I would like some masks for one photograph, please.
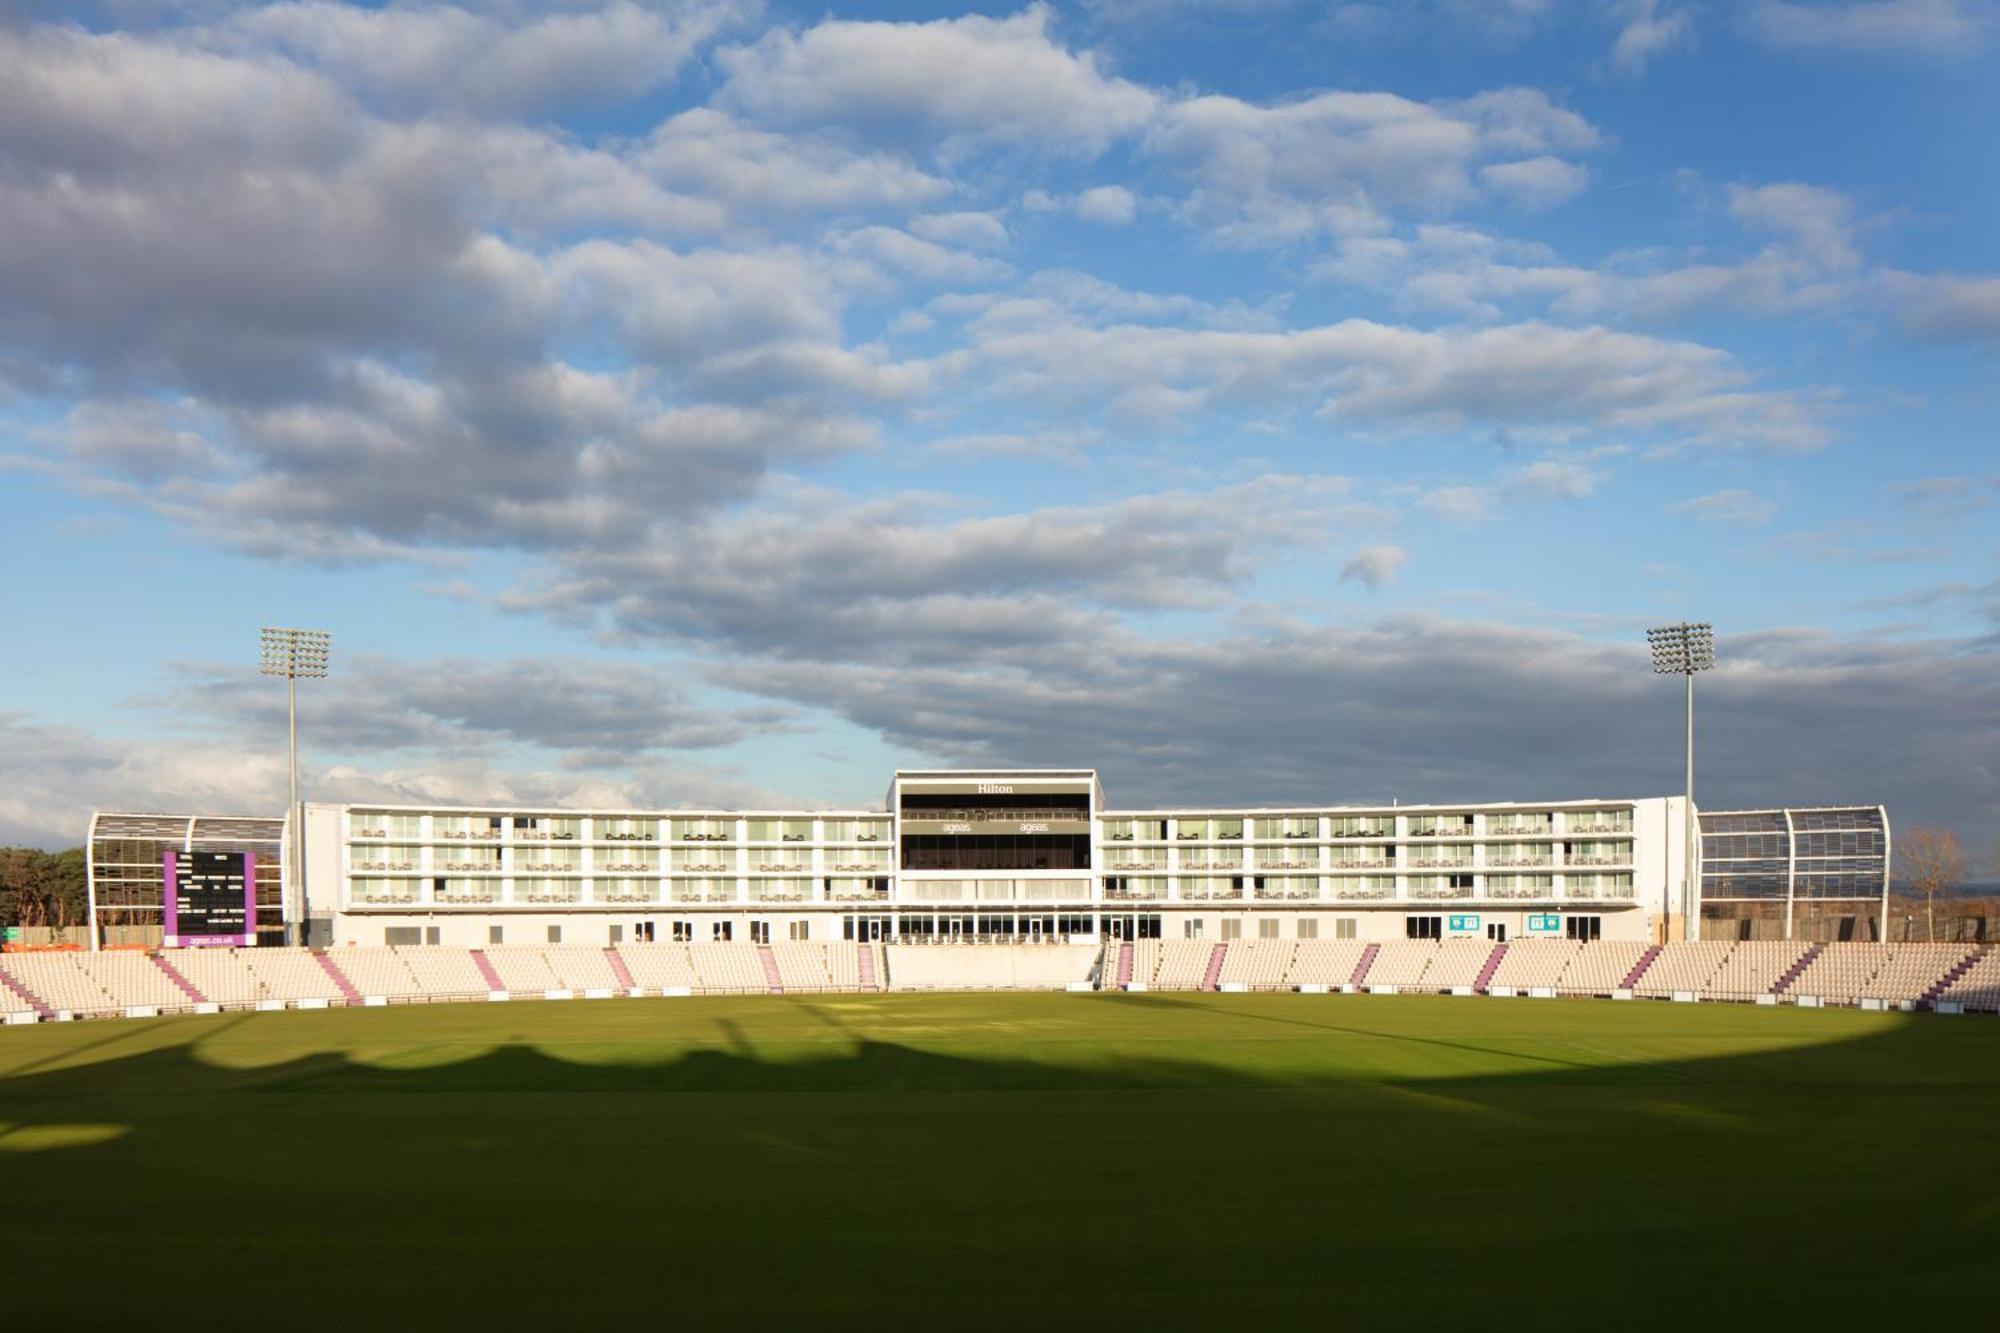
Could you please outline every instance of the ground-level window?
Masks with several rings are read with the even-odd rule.
[[[633,930],[633,938],[635,942],[651,943],[655,941],[655,925],[652,921],[634,923]]]
[[[504,943],[504,927],[500,925],[491,925],[488,929],[488,943],[492,945],[499,945]]]
[[[549,925],[547,929],[547,944],[562,944],[562,927],[558,925]]]
[[[717,942],[730,942],[733,936],[732,923],[728,921],[717,921],[712,924],[712,941]]]
[[[753,943],[768,945],[771,941],[770,922],[760,920],[753,920],[750,924],[750,935]]]
[[[1297,923],[1297,937],[1302,940],[1318,938],[1318,920],[1310,918],[1302,918]]]
[[[427,945],[435,946],[441,944],[441,928],[434,926],[424,928],[425,941]]]
[[[1274,939],[1279,938],[1280,930],[1280,921],[1274,918],[1260,920],[1258,924],[1258,937],[1265,939]]]
[[[1356,918],[1336,918],[1335,923],[1334,939],[1350,940],[1357,938],[1357,928],[1358,922]]]
[[[1240,939],[1242,923],[1240,919],[1234,918],[1228,918],[1221,922],[1220,936],[1224,941]]]
[[[1412,939],[1440,939],[1442,934],[1442,918],[1438,916],[1407,916],[1406,921],[1406,936]]]
[[[1200,939],[1203,935],[1204,921],[1200,918],[1194,918],[1183,921],[1185,939]]]
[[[789,923],[788,932],[789,939],[793,941],[806,941],[810,939],[810,921],[795,920]]]
[[[421,929],[416,927],[386,927],[384,933],[384,943],[389,946],[414,946],[421,943]]]
[[[671,939],[675,942],[687,943],[693,941],[693,927],[690,921],[676,921],[671,923]]]
[[[608,943],[615,946],[623,942],[623,926],[619,924],[612,924],[609,926]]]
[[[1570,916],[1565,919],[1566,937],[1571,940],[1591,941],[1601,939],[1602,916]]]

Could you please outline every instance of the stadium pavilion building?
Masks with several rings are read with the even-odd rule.
[[[93,943],[160,943],[165,852],[246,849],[258,855],[256,924],[259,943],[442,945],[802,940],[1121,939],[1681,938],[1685,801],[1678,797],[1452,805],[1109,810],[1094,770],[903,771],[894,775],[885,809],[742,812],[306,804],[304,876],[283,873],[284,819],[96,814],[89,842]],[[1701,905],[1691,936],[1881,940],[1889,881],[1889,824],[1881,806],[1701,813]]]

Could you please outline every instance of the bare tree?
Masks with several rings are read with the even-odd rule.
[[[1910,888],[1924,896],[1926,909],[1927,939],[1935,941],[1934,897],[1937,893],[1951,888],[1964,879],[1966,862],[1956,835],[1947,829],[1920,826],[1911,829],[1897,838],[1896,855],[1902,866],[1904,880]]]

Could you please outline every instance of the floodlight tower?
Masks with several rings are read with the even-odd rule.
[[[1659,674],[1682,674],[1686,680],[1685,829],[1682,905],[1684,939],[1699,939],[1699,879],[1697,831],[1693,801],[1694,781],[1694,673],[1715,667],[1714,635],[1710,623],[1685,623],[1652,629],[1647,632],[1654,671]]]
[[[296,691],[298,678],[327,678],[330,652],[329,631],[266,627],[262,629],[261,675],[280,676],[287,680],[289,787],[288,823],[290,835],[285,857],[287,902],[297,901],[303,920],[303,816],[299,798]],[[255,922],[248,924],[254,933]]]

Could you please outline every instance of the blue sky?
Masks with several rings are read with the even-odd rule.
[[[1069,5],[809,7],[724,0],[360,5],[119,2],[19,8],[0,25],[0,547],[15,579],[0,660],[0,838],[72,843],[91,807],[260,810],[282,803],[282,693],[253,672],[260,623],[332,629],[336,675],[305,698],[308,786],[320,798],[736,805],[873,802],[897,763],[1095,764],[1117,803],[1540,798],[1665,792],[1678,784],[1678,690],[1645,670],[1643,628],[1687,616],[1715,623],[1724,665],[1701,683],[1705,803],[1885,801],[1899,824],[1944,823],[1982,855],[2000,836],[2000,443],[1994,432],[2000,346],[2000,6],[1981,0],[1504,0],[1330,5],[1261,0],[1105,0]]]

